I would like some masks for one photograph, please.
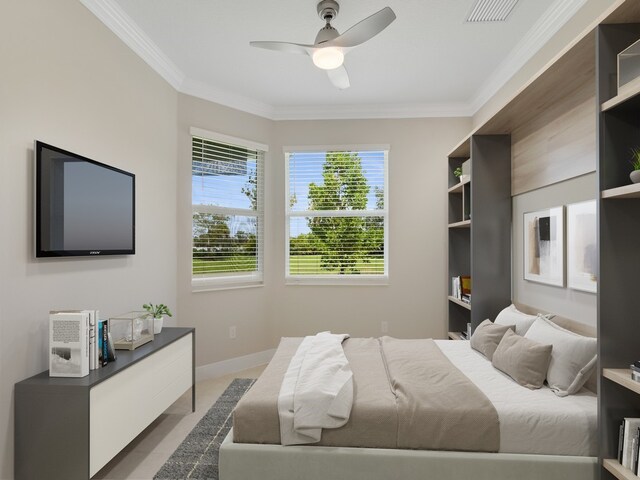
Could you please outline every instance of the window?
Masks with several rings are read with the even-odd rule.
[[[388,147],[327,148],[319,151],[293,147],[284,148],[287,169],[286,238],[286,275],[288,283],[331,284],[335,283],[362,284],[386,283],[388,276],[388,191],[387,171]]]
[[[192,286],[196,290],[235,286],[261,285],[263,277],[263,240],[264,222],[263,189],[264,156],[267,146],[198,129],[192,127]]]

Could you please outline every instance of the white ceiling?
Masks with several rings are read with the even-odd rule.
[[[273,40],[313,44],[316,33],[323,25],[316,12],[316,0],[80,0],[99,18],[178,90],[273,119],[320,118],[360,118],[459,115],[471,115],[512,75],[584,4],[586,0],[520,0],[505,22],[481,23],[464,22],[476,0],[340,0],[340,13],[332,25],[341,32],[386,6],[391,6],[398,18],[382,33],[347,54],[345,62],[351,81],[350,89],[339,90],[332,86],[325,73],[312,65],[311,58],[249,47],[250,40]]]

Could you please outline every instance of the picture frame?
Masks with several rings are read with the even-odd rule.
[[[565,281],[564,236],[564,205],[547,209],[524,213],[524,280],[560,287],[564,287]]]
[[[598,278],[597,265],[597,225],[596,200],[591,200],[567,205],[567,286],[572,289],[592,293],[597,293],[597,282]]]

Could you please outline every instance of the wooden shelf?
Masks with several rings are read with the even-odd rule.
[[[632,471],[627,468],[622,466],[616,459],[603,459],[603,464],[604,468],[617,478],[621,480],[626,480],[639,479]]]
[[[469,228],[471,225],[471,220],[465,220],[464,221],[454,222],[456,223],[451,223],[447,226],[450,228]]]
[[[627,101],[635,97],[640,94],[640,77],[634,80],[623,87],[622,92],[616,96],[605,102],[601,106],[601,111],[604,112],[612,109],[618,106],[623,104]]]
[[[448,335],[449,339],[454,340],[467,340],[466,338],[462,337],[461,332],[448,332]]]
[[[601,192],[601,198],[606,199],[613,199],[636,198],[640,198],[640,183],[636,184],[632,184],[605,190]]]
[[[459,305],[469,310],[471,310],[471,305],[468,303],[464,302],[461,300],[452,296],[448,296],[449,301],[450,301]]]
[[[470,179],[463,182],[460,182],[457,184],[448,189],[448,193],[462,193],[464,185],[468,184],[470,181]]]
[[[604,368],[603,371],[603,376],[608,379],[636,393],[640,394],[640,382],[632,381],[630,369],[614,369]]]

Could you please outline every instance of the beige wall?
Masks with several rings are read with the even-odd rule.
[[[274,346],[269,320],[269,307],[271,299],[268,286],[247,288],[197,292],[191,292],[191,146],[190,126],[270,145],[276,122],[186,95],[179,95],[178,118],[178,140],[179,154],[178,177],[178,281],[177,288],[181,325],[196,326],[196,365],[200,366],[227,359],[266,350]],[[271,252],[277,248],[272,241],[273,204],[267,201],[265,215],[265,271],[269,272],[273,267],[273,256]],[[273,148],[265,158],[265,199],[273,196],[272,184],[274,173],[272,166]],[[229,326],[236,326],[237,338],[229,339]]]
[[[176,308],[176,127],[177,93],[76,0],[3,0],[0,21],[0,159],[3,173],[0,177],[0,280],[0,479],[13,479],[13,397],[14,383],[48,368],[48,310],[58,308],[99,308],[104,317],[139,308],[146,301],[162,302]],[[35,259],[33,251],[33,144],[35,138],[136,173],[137,253],[133,256],[72,259]]]
[[[513,238],[512,253],[513,257],[512,268],[513,296],[514,301],[539,308],[591,326],[595,328],[597,321],[597,298],[595,294],[583,292],[566,288],[551,286],[524,280],[523,235],[523,213],[594,199],[597,192],[595,173],[591,173],[513,197]]]
[[[389,334],[398,337],[443,337],[446,333],[446,153],[471,129],[471,119],[433,119],[275,122],[177,93],[76,0],[0,0],[4,10],[0,18],[0,157],[4,173],[0,178],[1,229],[0,240],[0,478],[13,478],[13,383],[47,368],[46,347],[49,308],[98,307],[105,317],[137,308],[145,301],[163,302],[177,310],[173,323],[198,327],[198,366],[272,348],[281,335],[302,335],[324,329],[347,332],[355,336],[378,336],[381,320],[389,321]],[[390,284],[373,287],[285,286],[284,281],[284,145],[361,144],[391,144],[389,160],[390,257]],[[265,287],[193,293],[190,286],[190,125],[271,145],[266,167]],[[136,173],[137,186],[137,255],[113,258],[36,260],[33,256],[32,146],[35,138]],[[610,4],[610,0],[589,0],[583,11],[473,118],[477,125],[600,11]],[[515,280],[514,298],[578,319],[553,291],[537,291],[532,299]],[[514,198],[515,223],[523,210],[556,198],[551,194],[564,183]],[[584,199],[593,175],[579,178],[576,194],[563,194],[562,203]],[[228,340],[228,326],[237,326],[237,339]],[[586,305],[596,297],[587,296]]]
[[[508,80],[500,90],[473,115],[473,128],[481,125],[505,105],[532,76],[536,74],[574,39],[593,24],[595,20],[613,4],[616,0],[586,0],[585,5],[539,50],[513,77]]]
[[[274,297],[280,300],[273,305],[274,333],[278,336],[293,336],[310,334],[326,328],[360,337],[381,336],[381,321],[389,321],[389,335],[400,337],[446,337],[446,286],[447,216],[446,203],[447,153],[470,128],[469,119],[406,119],[399,120],[323,121],[300,121],[278,122],[276,143],[272,160],[275,164],[274,197],[276,213],[273,224],[275,243],[280,246],[274,251],[274,265],[269,275]],[[284,171],[283,145],[327,145],[389,144],[389,261],[390,281],[388,286],[284,286],[284,274]]]
[[[381,334],[381,321],[389,321],[389,334],[400,337],[444,337],[446,333],[446,180],[446,153],[470,127],[470,119],[439,119],[273,122],[189,96],[180,95],[179,102],[178,250],[178,292],[181,324],[196,326],[198,332],[197,365],[203,365],[276,347],[279,337],[309,334],[328,329],[350,333],[355,336],[377,336]],[[346,144],[389,144],[390,282],[388,286],[284,286],[284,256],[284,145],[342,145]],[[263,143],[270,145],[265,167],[265,287],[192,293],[190,285],[190,141],[189,130],[192,126]],[[237,326],[237,338],[228,339],[229,326]]]

